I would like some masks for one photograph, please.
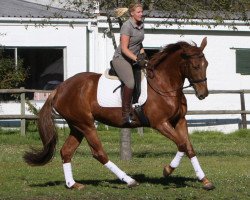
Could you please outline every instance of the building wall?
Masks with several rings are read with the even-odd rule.
[[[80,24],[74,25],[74,29],[67,24],[65,25],[46,25],[42,26],[30,24],[0,24],[1,29],[0,30],[1,33],[0,38],[0,45],[7,47],[61,47],[65,49],[64,53],[65,57],[64,64],[65,62],[64,71],[64,77],[65,79],[72,76],[77,73],[85,71],[86,65],[86,24]]]

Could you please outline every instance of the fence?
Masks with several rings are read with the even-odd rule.
[[[245,115],[250,114],[250,110],[246,110],[245,101],[245,94],[250,94],[250,90],[211,90],[210,89],[209,94],[239,94],[240,96],[241,110],[189,110],[186,115],[207,115],[236,114],[240,114],[241,116],[242,127],[240,128],[247,128],[247,119]],[[25,135],[26,129],[25,124],[25,120],[33,120],[39,118],[35,115],[26,115],[25,112],[25,104],[26,100],[25,95],[27,93],[49,93],[52,91],[27,89],[22,88],[20,89],[0,89],[0,94],[20,94],[21,115],[0,115],[0,119],[20,119],[21,121],[21,135]],[[186,94],[194,94],[194,91],[188,90],[184,90],[185,95]]]

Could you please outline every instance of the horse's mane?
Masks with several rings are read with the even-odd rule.
[[[192,46],[194,46],[184,41],[181,41],[176,43],[170,44],[168,44],[168,45],[164,47],[164,49],[157,53],[153,55],[153,56],[150,60],[150,65],[155,67],[161,63],[163,59],[164,59],[168,56],[181,49],[184,47],[184,48]]]

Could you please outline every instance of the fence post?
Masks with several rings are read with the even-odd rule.
[[[245,103],[244,92],[243,90],[240,94],[241,106],[241,111],[245,111]],[[242,124],[242,128],[245,129],[247,128],[247,123],[246,114],[242,113],[241,116]]]
[[[22,92],[20,96],[21,96],[21,113],[22,117],[25,116],[25,92]],[[25,136],[26,128],[25,126],[26,122],[26,121],[23,117],[21,120],[21,135],[24,136]],[[24,89],[22,86],[20,89],[24,90]]]
[[[139,135],[142,136],[143,136],[144,133],[143,128],[144,127],[138,127],[137,130]]]

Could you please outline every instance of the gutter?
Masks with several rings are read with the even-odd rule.
[[[20,24],[27,23],[31,24],[34,23],[51,24],[86,24],[89,22],[97,22],[97,19],[93,18],[87,18],[89,19],[83,18],[47,18],[27,18],[9,17],[0,17],[0,23],[16,23]]]

